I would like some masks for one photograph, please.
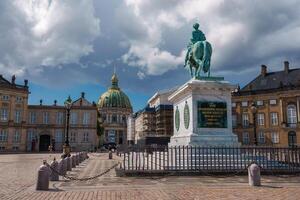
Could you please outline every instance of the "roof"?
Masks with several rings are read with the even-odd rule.
[[[291,69],[287,71],[279,71],[266,73],[265,75],[259,74],[256,78],[246,85],[241,89],[239,91],[235,92],[235,95],[251,93],[257,93],[266,92],[271,91],[269,92],[274,92],[274,90],[282,90],[300,88],[300,68],[295,68],[297,69]]]
[[[76,100],[72,102],[72,105],[76,107],[95,107],[95,103],[94,102],[92,103],[88,101],[85,97],[85,93],[83,91],[81,94],[81,97]]]
[[[21,85],[14,83],[12,83],[6,79],[1,75],[0,76],[0,87],[3,87],[15,89],[19,89],[23,90],[28,91],[28,86],[26,85]],[[26,79],[25,82],[26,80],[26,84],[28,83]],[[15,79],[15,76],[14,77]]]
[[[180,87],[176,86],[170,89],[166,89],[158,91],[148,100],[148,104],[149,103],[155,99],[156,98],[162,95],[166,95],[170,94],[169,95],[175,91]]]

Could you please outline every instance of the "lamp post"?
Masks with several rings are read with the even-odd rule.
[[[258,143],[257,142],[256,126],[256,119],[257,107],[255,103],[253,102],[251,106],[251,110],[253,115],[253,125],[254,139],[254,144],[256,147]]]
[[[65,143],[63,147],[63,155],[60,157],[64,158],[71,155],[70,154],[71,149],[70,151],[69,138],[69,123],[70,115],[70,111],[72,107],[72,100],[70,96],[69,96],[67,100],[64,103],[67,113],[66,126],[66,136]]]

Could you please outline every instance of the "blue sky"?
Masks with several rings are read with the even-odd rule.
[[[268,71],[275,71],[283,69],[283,60],[288,60],[292,68],[300,65],[300,14],[299,10],[300,2],[296,0],[281,1],[277,0],[256,0],[252,1],[238,0],[126,0],[122,1],[114,0],[107,1],[85,0],[13,0],[2,0],[0,4],[0,28],[1,32],[0,43],[0,71],[8,80],[14,73],[21,84],[23,79],[29,79],[31,95],[29,100],[31,104],[38,104],[41,98],[45,104],[52,104],[55,99],[60,103],[70,94],[74,100],[84,91],[88,100],[97,101],[100,95],[109,87],[111,76],[115,67],[120,81],[119,85],[129,95],[135,111],[145,106],[148,99],[158,90],[169,88],[182,84],[190,79],[187,69],[183,69],[184,55],[191,33],[193,23],[198,22],[208,41],[212,44],[213,50],[211,70],[213,76],[224,76],[226,80],[242,86],[256,76],[260,71],[260,65],[264,64],[268,66]]]

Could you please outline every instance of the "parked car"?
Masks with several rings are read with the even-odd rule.
[[[112,143],[107,143],[103,144],[104,147],[109,150],[115,151],[117,148],[117,147],[116,143],[110,142]]]

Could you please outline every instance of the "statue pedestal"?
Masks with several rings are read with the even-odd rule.
[[[231,92],[235,87],[228,82],[223,80],[220,78],[209,78],[211,79],[200,80],[192,79],[179,88],[169,96],[169,101],[173,102],[174,114],[174,134],[170,140],[169,146],[176,146],[180,145],[191,146],[239,146],[238,139],[236,135],[232,131],[232,125]]]

